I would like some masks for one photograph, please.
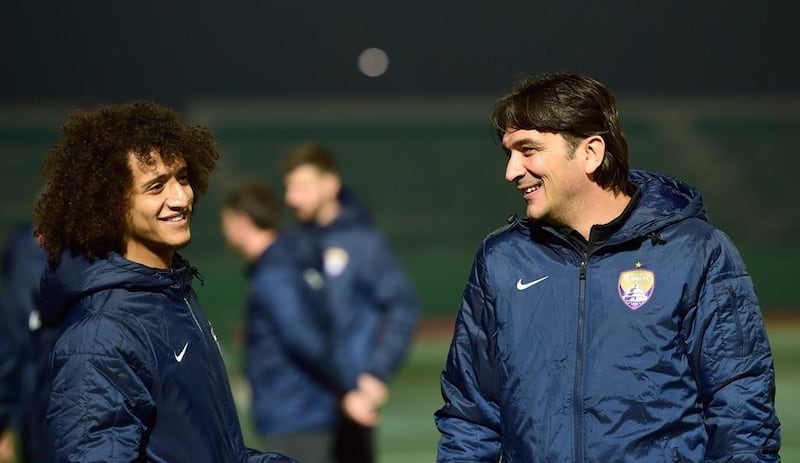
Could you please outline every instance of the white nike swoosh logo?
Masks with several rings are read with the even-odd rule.
[[[549,278],[549,276],[545,276],[543,277],[538,279],[527,283],[522,284],[522,279],[519,279],[516,285],[516,288],[521,291],[526,289],[539,283]]]
[[[174,353],[175,360],[179,363],[182,362],[184,356],[187,350],[188,346],[188,341],[184,346],[182,350],[179,354]]]

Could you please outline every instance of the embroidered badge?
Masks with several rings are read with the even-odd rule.
[[[636,269],[621,272],[618,281],[618,291],[622,300],[630,309],[635,311],[645,304],[652,296],[654,290],[655,280],[655,276],[653,272],[642,268],[641,262],[635,262]]]
[[[323,259],[324,263],[324,270],[326,275],[330,277],[335,277],[341,275],[347,266],[349,259],[348,253],[342,248],[337,247],[333,247],[325,250]]]

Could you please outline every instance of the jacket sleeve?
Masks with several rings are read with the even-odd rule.
[[[137,345],[131,332],[119,323],[92,315],[71,326],[58,341],[51,358],[51,393],[47,413],[48,433],[52,438],[52,449],[57,462],[92,462],[137,461],[141,459],[147,433],[155,417],[154,402],[150,393],[152,386],[152,374],[147,372],[147,365],[152,365],[152,359],[143,358],[139,353],[149,353],[150,349]]]
[[[27,405],[24,401],[27,376],[26,372],[32,368],[30,364],[33,348],[29,323],[31,314],[37,310],[37,299],[40,277],[46,263],[46,255],[34,239],[32,228],[26,225],[13,228],[3,247],[2,258],[2,283],[3,290],[0,296],[0,432],[11,418],[22,413]]]
[[[409,279],[395,258],[388,244],[377,233],[369,244],[370,248],[366,254],[368,261],[364,268],[361,277],[365,287],[370,288],[383,312],[383,318],[375,347],[371,354],[365,370],[385,382],[389,380],[405,359],[417,327],[420,309],[416,293]]]
[[[10,341],[10,336],[6,334],[4,327],[0,325],[0,434],[4,431],[10,422],[18,401],[18,372],[19,360]]]
[[[247,463],[302,463],[279,453],[268,452],[264,453],[253,449],[247,449],[245,461]]]
[[[762,316],[752,282],[737,251],[726,235],[716,230],[712,236],[706,276],[699,293],[694,326],[689,348],[700,390],[700,397],[705,409],[705,425],[708,435],[706,462],[779,462],[780,427],[774,406],[775,382],[772,356]]]
[[[310,301],[313,295],[303,290],[304,279],[296,270],[289,268],[274,268],[264,271],[255,281],[252,289],[251,324],[258,331],[259,319],[266,320],[276,328],[270,331],[270,335],[278,336],[280,344],[285,348],[289,355],[303,366],[305,370],[328,387],[338,392],[344,392],[355,387],[355,380],[347,381],[337,367],[336,362],[330,362],[330,355],[333,343],[329,333],[315,323],[321,316],[312,312],[316,310],[325,311],[324,302],[321,297]]]
[[[438,463],[474,462],[497,463],[501,454],[500,433],[500,421],[498,401],[498,380],[494,341],[495,335],[492,299],[488,293],[484,259],[479,255],[474,265],[462,299],[446,364],[441,377],[441,391],[445,405],[435,413],[436,425],[441,434],[437,458]]]

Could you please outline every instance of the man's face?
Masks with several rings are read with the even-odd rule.
[[[139,162],[134,155],[130,153],[128,162],[132,173],[133,182],[130,192],[130,203],[131,207],[126,220],[126,229],[124,237],[125,258],[149,266],[159,268],[170,268],[175,250],[184,246],[190,241],[190,222],[194,195],[188,179],[188,169],[185,161],[179,157],[172,166],[165,165],[158,154],[154,154],[155,164],[151,166]]]
[[[505,179],[517,187],[527,205],[526,212],[528,217],[561,225],[570,225],[583,205],[579,204],[580,193],[586,186],[588,182],[585,171],[580,159],[570,147],[566,139],[561,134],[508,128],[503,137],[503,146],[508,156]]]
[[[284,181],[286,190],[285,195],[285,202],[294,212],[298,220],[305,223],[315,221],[322,208],[336,197],[331,184],[332,174],[324,173],[314,166],[307,165],[297,167],[285,176]]]
[[[241,257],[244,257],[244,240],[245,214],[228,208],[223,208],[221,212],[221,225],[222,233],[230,249]]]

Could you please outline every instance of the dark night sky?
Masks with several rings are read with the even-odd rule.
[[[643,2],[614,0],[578,6],[580,2],[508,1],[504,2],[432,1],[407,0],[384,5],[378,2],[213,2],[208,0],[164,2],[29,2],[2,0],[0,23],[2,62],[0,103],[38,102],[47,101],[107,102],[136,98],[151,98],[176,105],[195,97],[224,97],[494,95],[502,93],[519,73],[526,71],[569,70],[589,73],[608,84],[616,93],[637,95],[702,94],[797,94],[800,89],[797,30],[798,2],[705,1]],[[355,63],[360,50],[376,46],[388,52],[391,66],[385,75],[373,79],[360,74]]]

